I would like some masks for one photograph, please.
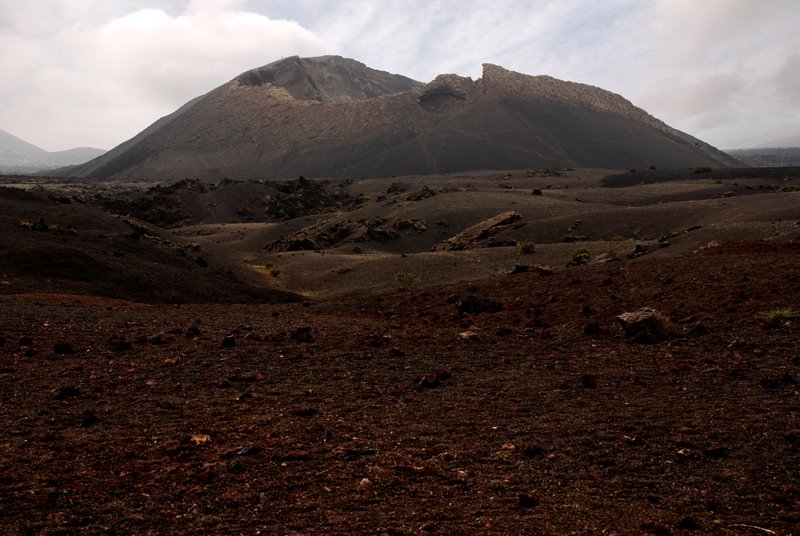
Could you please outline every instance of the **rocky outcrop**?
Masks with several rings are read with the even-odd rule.
[[[324,102],[347,102],[370,99],[385,95],[404,92],[424,85],[406,77],[372,69],[360,62],[336,56],[324,56],[316,58],[303,58],[293,56],[241,74],[234,79],[239,85],[252,87],[266,85],[284,88],[294,99]]]
[[[493,237],[499,232],[512,226],[521,219],[521,215],[514,211],[507,211],[474,225],[441,243],[434,246],[433,251],[453,251],[500,245],[502,244],[493,243]]]
[[[423,233],[427,231],[427,222],[418,219],[404,220],[393,218],[376,218],[372,219],[327,221],[309,226],[289,235],[280,238],[264,246],[265,251],[295,251],[328,249],[351,243],[378,242],[385,242],[399,239],[402,233]]]

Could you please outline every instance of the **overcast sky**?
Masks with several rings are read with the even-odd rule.
[[[443,72],[480,78],[482,62],[494,63],[527,74],[543,74],[594,85],[616,92],[673,126],[725,149],[800,132],[800,0],[370,0],[0,0],[0,128],[50,151],[82,146],[110,149],[189,100],[229,80],[244,71],[290,55],[313,56],[333,53],[360,60],[371,67],[401,74],[426,82]]]

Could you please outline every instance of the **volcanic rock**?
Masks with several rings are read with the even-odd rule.
[[[433,251],[452,251],[469,249],[486,246],[491,238],[497,233],[507,228],[516,222],[521,219],[521,215],[514,211],[507,211],[472,226],[460,233],[435,246]]]
[[[664,340],[671,335],[672,329],[670,321],[658,311],[650,307],[645,307],[634,312],[626,312],[616,317],[622,327],[626,335],[633,338],[637,342],[652,342]]]

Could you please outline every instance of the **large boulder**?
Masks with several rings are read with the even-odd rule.
[[[645,307],[633,312],[626,312],[616,317],[627,336],[633,338],[634,342],[647,343],[661,341],[670,337],[672,333],[672,327],[668,318],[663,315],[656,309],[649,307]]]

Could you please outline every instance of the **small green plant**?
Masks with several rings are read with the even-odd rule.
[[[596,256],[602,254],[607,254],[611,256],[611,257],[615,257],[616,255],[616,248],[613,246],[608,246],[604,247],[597,250],[596,250],[592,256]]]
[[[626,240],[624,236],[618,235],[616,235],[611,238],[611,241],[618,242],[624,241]]]
[[[535,247],[534,243],[529,242],[524,241],[517,242],[517,255],[529,255],[535,253]]]
[[[769,322],[777,322],[791,319],[800,318],[800,312],[795,311],[789,307],[785,309],[775,309],[771,311],[762,313],[758,316],[761,318]]]
[[[270,270],[270,275],[274,277],[278,277],[280,274],[280,270],[276,267],[272,267]]]
[[[569,264],[571,266],[575,266],[588,264],[591,260],[592,256],[590,251],[586,248],[577,248],[572,254],[572,258]]]
[[[575,249],[572,254],[573,258],[585,255],[587,255],[591,256],[591,254],[590,250],[584,247],[580,247],[580,248]]]

